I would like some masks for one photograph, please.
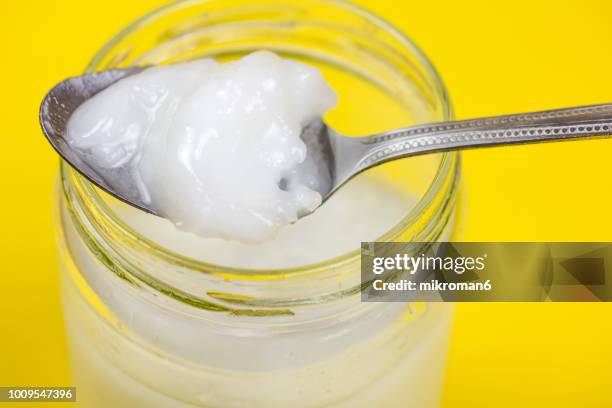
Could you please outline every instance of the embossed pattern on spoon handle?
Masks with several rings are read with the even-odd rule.
[[[358,172],[390,160],[421,154],[477,147],[565,140],[580,138],[612,136],[612,104],[595,105],[536,112],[448,122],[409,127],[358,139],[367,151],[356,164],[353,172]]]

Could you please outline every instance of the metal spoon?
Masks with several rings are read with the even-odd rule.
[[[612,104],[596,105],[458,121],[453,121],[413,126],[364,137],[346,137],[333,130],[320,120],[311,123],[304,129],[302,137],[317,166],[320,183],[315,186],[325,200],[347,181],[358,173],[387,161],[422,154],[479,147],[566,140],[591,137],[603,137],[612,135]],[[69,164],[93,183],[120,200],[155,215],[155,210],[141,200],[131,180],[124,180],[122,186],[110,186],[105,179],[109,176],[89,166],[65,140],[66,126],[71,115],[81,103],[120,79],[143,70],[143,66],[124,69],[117,69],[70,78],[56,85],[45,97],[40,108],[40,121],[44,134],[55,149]]]

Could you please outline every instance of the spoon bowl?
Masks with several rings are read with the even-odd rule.
[[[142,71],[145,67],[133,67],[125,69],[115,69],[69,78],[59,83],[48,92],[40,106],[39,119],[44,134],[51,145],[63,159],[92,183],[118,199],[149,213],[155,214],[155,211],[136,194],[129,194],[137,191],[132,180],[126,179],[122,180],[123,186],[111,186],[107,181],[109,174],[104,174],[88,165],[87,161],[66,142],[66,131],[68,122],[74,111],[84,102],[117,81],[125,77]]]

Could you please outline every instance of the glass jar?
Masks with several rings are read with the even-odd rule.
[[[140,231],[130,217],[137,216],[101,192],[63,162],[57,198],[56,227],[62,279],[64,310],[72,371],[79,403],[85,407],[365,407],[431,407],[439,404],[452,311],[450,304],[360,302],[359,243],[356,239],[353,248],[314,262],[282,268],[252,268],[215,264],[170,247],[173,239]],[[363,134],[420,122],[451,119],[452,111],[443,84],[426,58],[408,39],[383,20],[354,5],[339,1],[313,0],[261,2],[257,0],[182,1],[159,9],[130,25],[100,50],[86,70],[90,71],[130,65],[162,64],[208,56],[229,60],[262,47],[319,67],[340,96],[340,106],[325,120],[345,134]],[[448,238],[452,232],[459,173],[459,155],[453,152],[391,162],[367,173],[367,177],[409,196],[396,223],[374,238],[379,241],[428,241]]]

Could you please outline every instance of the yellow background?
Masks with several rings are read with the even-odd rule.
[[[51,224],[51,199],[58,158],[44,140],[37,123],[38,105],[46,90],[64,77],[80,73],[91,56],[112,34],[138,16],[164,2],[157,0],[106,0],[100,3],[75,0],[5,1],[0,8],[2,45],[0,113],[2,120],[2,212],[0,296],[0,385],[27,385],[54,386],[71,385],[67,372]],[[459,118],[612,101],[612,2],[608,0],[522,0],[506,1],[474,0],[452,1],[361,0],[364,5],[390,20],[413,38],[431,58],[447,84]],[[457,307],[443,407],[612,407],[612,304],[466,304]],[[464,178],[467,196],[464,240],[612,240],[612,140],[595,141],[471,151],[464,153]]]

